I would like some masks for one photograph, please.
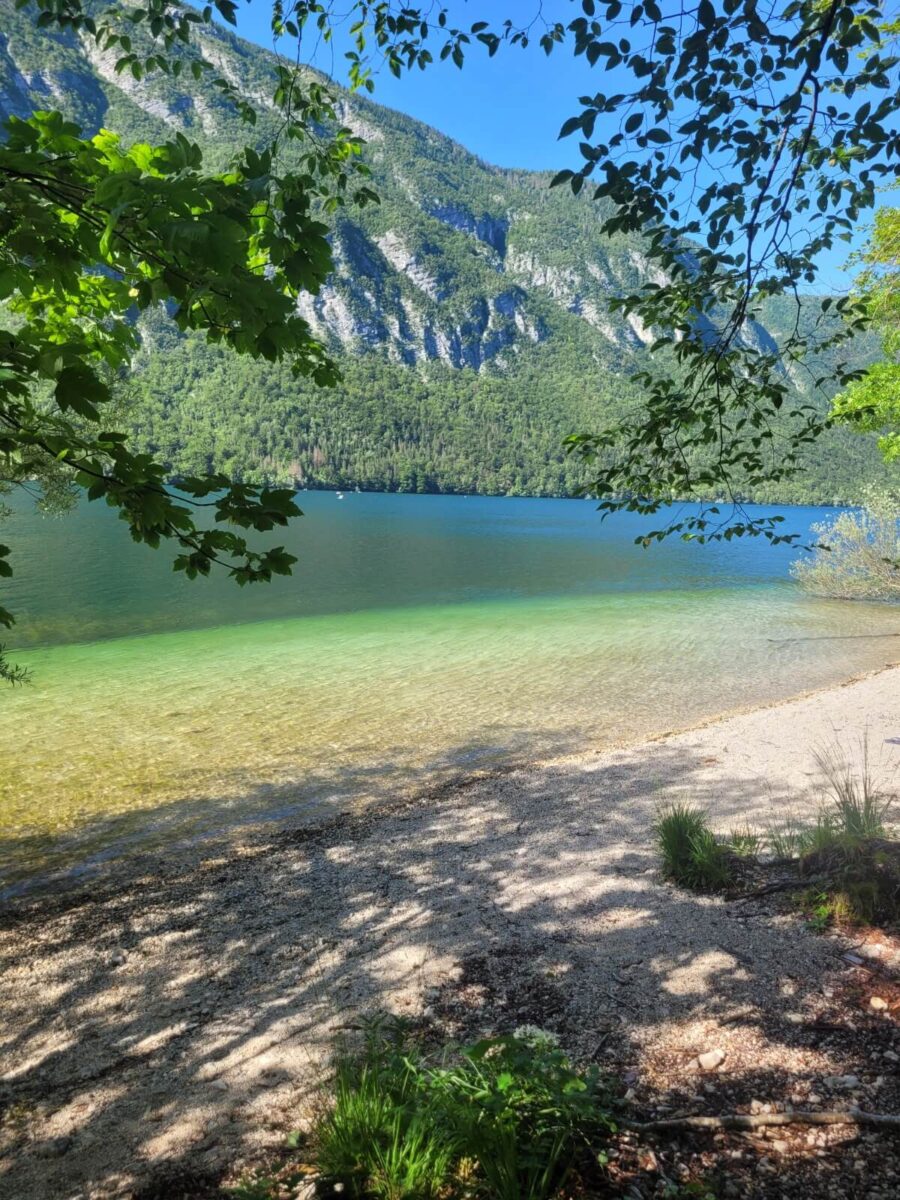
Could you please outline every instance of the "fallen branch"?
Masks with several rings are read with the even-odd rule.
[[[824,885],[828,883],[828,877],[824,875],[816,875],[802,876],[798,873],[787,877],[783,877],[764,885],[735,895],[734,899],[741,901],[750,900],[785,890],[807,890],[819,885]]]
[[[814,1112],[800,1111],[754,1114],[729,1114],[721,1116],[695,1116],[663,1119],[646,1122],[622,1122],[624,1127],[637,1133],[660,1132],[744,1130],[795,1124],[814,1125],[853,1124],[900,1130],[900,1115],[885,1114],[865,1111],[854,1107],[847,1110]]]

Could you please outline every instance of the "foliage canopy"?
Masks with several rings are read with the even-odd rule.
[[[879,445],[886,462],[900,461],[900,208],[886,207],[876,212],[871,238],[860,256],[864,268],[856,282],[860,302],[866,307],[872,326],[881,334],[884,358],[872,366],[835,399],[833,413],[835,418],[860,430],[879,434]]]

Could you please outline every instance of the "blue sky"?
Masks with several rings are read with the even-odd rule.
[[[426,71],[414,70],[397,79],[386,69],[377,73],[372,99],[429,123],[495,165],[542,170],[578,165],[580,158],[575,140],[557,141],[562,121],[579,110],[578,96],[596,92],[601,85],[597,73],[582,59],[574,59],[570,47],[559,48],[548,58],[535,42],[526,49],[503,46],[491,60],[482,46],[471,47],[462,71],[448,61],[432,63]],[[346,64],[343,55],[350,42],[345,38],[326,46],[316,43],[311,32],[307,59],[342,83],[346,82]],[[239,8],[238,32],[263,46],[271,46],[268,5],[257,0]],[[506,14],[527,10],[530,0],[486,2],[475,7],[456,0],[461,27],[496,9],[497,24]],[[574,6],[567,0],[544,3],[544,16],[558,11],[560,18],[572,19]]]
[[[527,49],[503,46],[492,60],[482,47],[471,46],[462,71],[448,61],[432,63],[425,71],[414,70],[397,79],[385,68],[376,72],[373,99],[430,124],[487,161],[499,166],[546,170],[580,166],[577,136],[559,141],[558,134],[564,119],[580,111],[579,96],[613,90],[627,80],[614,81],[599,67],[591,68],[584,58],[575,58],[569,43],[546,56],[535,40]],[[540,6],[544,19],[570,21],[581,6],[565,0],[481,0],[477,5],[461,0],[449,0],[461,27],[492,15],[497,28],[510,13],[523,21]],[[351,43],[345,33],[326,46],[310,34],[305,59],[344,84],[347,66],[344,53]],[[271,48],[270,5],[264,0],[253,0],[238,7],[238,32],[249,40]],[[816,291],[846,291],[852,276],[844,268],[852,248],[841,241],[836,249],[823,257]],[[868,221],[862,221],[857,244],[863,242]]]

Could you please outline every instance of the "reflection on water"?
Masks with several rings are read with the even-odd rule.
[[[141,846],[274,813],[316,811],[386,796],[476,767],[606,745],[839,681],[898,656],[900,615],[888,607],[809,600],[785,581],[792,552],[748,544],[709,549],[673,544],[646,553],[633,547],[634,522],[601,525],[589,506],[577,503],[349,495],[343,506],[329,495],[310,497],[307,519],[290,533],[302,564],[297,579],[243,593],[222,580],[191,585],[173,578],[166,560],[134,546],[108,511],[94,508],[52,525],[22,512],[8,532],[20,558],[12,605],[21,615],[21,660],[35,671],[33,687],[0,694],[1,811],[4,829],[0,853],[11,878],[134,843]],[[821,520],[821,510],[797,510],[795,521]]]

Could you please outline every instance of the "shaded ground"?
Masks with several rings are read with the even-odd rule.
[[[676,796],[707,805],[718,828],[815,806],[813,748],[868,728],[870,748],[886,770],[900,729],[900,684],[893,670],[849,686],[640,747],[479,780],[317,830],[289,830],[214,858],[192,853],[142,866],[141,877],[114,875],[59,897],[24,899],[6,906],[0,931],[1,1195],[23,1200],[126,1197],[175,1171],[216,1179],[230,1163],[264,1158],[309,1113],[335,1032],[363,1010],[389,1008],[461,1037],[535,1023],[557,1030],[573,1056],[621,1069],[637,1117],[665,1110],[717,1113],[752,1102],[829,1108],[846,1103],[899,1112],[897,1014],[871,1008],[872,986],[887,989],[900,958],[891,942],[848,963],[840,940],[816,935],[773,903],[740,904],[687,895],[660,883],[649,831],[658,802]],[[734,1195],[806,1195],[818,1171],[824,1195],[877,1198],[896,1194],[897,1140],[843,1128],[753,1139],[731,1136],[707,1145],[733,1164]],[[703,1140],[692,1139],[686,1155],[670,1161],[672,1142],[661,1143],[655,1168],[625,1140],[619,1148],[623,1186],[644,1197],[682,1171],[705,1172]],[[719,1071],[702,1074],[693,1060],[711,1047],[726,1052]]]

